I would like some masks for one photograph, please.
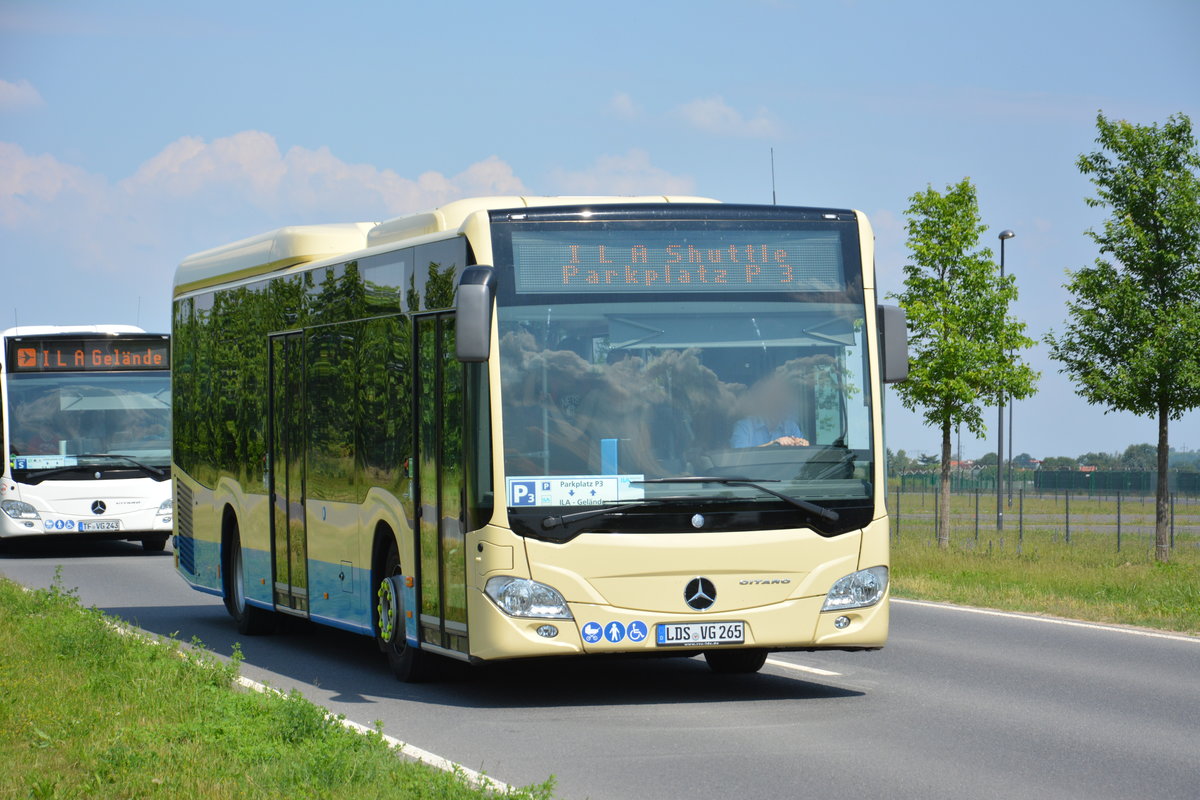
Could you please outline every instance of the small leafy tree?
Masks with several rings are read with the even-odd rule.
[[[1122,466],[1120,459],[1116,455],[1102,452],[1091,452],[1081,455],[1078,459],[1078,463],[1083,466],[1087,466],[1094,467],[1100,470],[1113,470]]]
[[[1041,469],[1046,470],[1075,470],[1079,466],[1078,462],[1075,458],[1067,456],[1052,456],[1044,459],[1041,465]]]
[[[1130,444],[1119,458],[1120,467],[1125,469],[1150,471],[1155,469],[1157,461],[1156,446],[1149,444]]]
[[[1200,157],[1187,115],[1173,115],[1161,126],[1109,120],[1101,113],[1097,117],[1099,150],[1079,157],[1078,168],[1092,179],[1097,195],[1086,200],[1089,206],[1112,209],[1101,230],[1087,232],[1101,252],[1094,265],[1068,274],[1071,294],[1066,331],[1046,336],[1052,352],[1087,402],[1158,419],[1155,559],[1168,561],[1169,422],[1200,406],[1200,176]]]
[[[986,431],[982,416],[983,407],[996,404],[1001,396],[1023,399],[1033,395],[1038,374],[1022,361],[1018,353],[1034,344],[1024,333],[1025,325],[1009,316],[1007,310],[1017,294],[1012,276],[1001,279],[989,248],[979,248],[979,237],[988,229],[980,220],[975,188],[967,178],[940,193],[931,187],[912,196],[906,215],[907,242],[913,262],[905,267],[905,291],[894,296],[908,315],[911,372],[907,381],[896,386],[899,397],[905,408],[923,410],[926,423],[941,431],[940,507],[938,525],[938,545],[944,548],[950,543],[949,508],[951,465],[951,432],[962,423],[977,437]]]

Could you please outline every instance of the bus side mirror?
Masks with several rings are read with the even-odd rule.
[[[883,383],[896,383],[906,379],[909,372],[906,314],[902,308],[892,305],[878,305],[877,316],[880,344],[881,374]]]
[[[457,291],[456,306],[456,358],[462,362],[486,362],[490,354],[490,336],[492,324],[492,310],[495,293],[495,274],[491,266],[475,265],[466,268],[462,274]]]

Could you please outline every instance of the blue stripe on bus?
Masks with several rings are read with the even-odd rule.
[[[333,563],[310,559],[308,563],[309,616],[315,621],[359,633],[373,635],[371,570],[359,567],[347,567],[339,562]],[[253,548],[243,548],[242,553],[247,604],[266,609],[274,609],[274,586],[270,551]],[[223,597],[223,588],[219,573],[221,550],[219,542],[193,540],[195,571],[179,570],[181,577],[197,591]]]

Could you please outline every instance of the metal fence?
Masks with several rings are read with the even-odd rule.
[[[1044,490],[1019,484],[1012,494],[1003,498],[1004,528],[998,527],[995,484],[989,488],[982,485],[971,488],[952,487],[950,519],[953,536],[957,542],[967,541],[987,547],[1012,545],[1020,552],[1029,538],[1049,544],[1083,545],[1115,549],[1142,549],[1154,546],[1155,500],[1153,493],[1115,491],[1103,494],[1088,494],[1080,491]],[[941,499],[936,487],[919,484],[906,489],[902,481],[893,482],[888,497],[894,539],[916,537],[935,542]],[[1170,545],[1200,549],[1200,495],[1172,492],[1169,499]]]
[[[1143,495],[1153,496],[1156,491],[1157,472],[1142,470],[1099,470],[1087,472],[1076,470],[1035,470],[1018,468],[1005,475],[1005,495],[1013,494],[1022,489],[1029,493],[1047,494],[1069,492],[1088,496]],[[994,466],[968,469],[956,469],[951,472],[951,492],[996,490],[996,470]],[[899,485],[903,492],[936,491],[940,483],[940,470],[910,470],[891,479],[891,483]],[[1168,475],[1169,491],[1176,495],[1200,498],[1200,472],[1169,471]]]

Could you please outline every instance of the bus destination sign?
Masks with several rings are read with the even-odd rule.
[[[675,230],[623,232],[610,229],[584,232],[555,230],[515,231],[511,234],[518,293],[661,292],[717,293],[744,292],[838,292],[846,289],[840,232],[828,230],[797,231],[793,230]]]
[[[6,367],[8,373],[53,372],[78,372],[164,370],[169,368],[170,356],[169,340],[161,337],[146,338],[112,337],[89,339],[40,339],[24,337],[9,340]]]

